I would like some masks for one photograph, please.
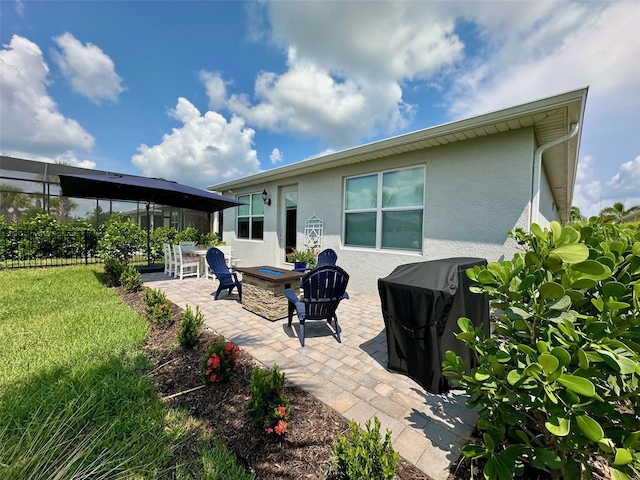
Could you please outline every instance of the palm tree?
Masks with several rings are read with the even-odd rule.
[[[0,184],[0,216],[4,216],[5,220],[16,223],[20,220],[21,213],[32,205],[30,195],[23,192],[22,188],[14,185],[4,184]]]
[[[78,204],[70,199],[69,197],[59,196],[61,197],[50,197],[49,202],[49,210],[55,212],[55,217],[60,221],[66,223],[68,222],[71,211],[77,208]]]
[[[77,208],[78,204],[67,197],[61,196],[58,197],[48,196],[48,207],[47,211],[60,221],[66,223],[68,222],[71,211]],[[59,184],[59,176],[45,175],[42,174],[37,176],[37,181],[43,183],[47,183],[51,182]],[[58,165],[70,166],[71,163],[61,160],[55,160],[54,163]]]
[[[572,206],[571,208],[569,221],[572,222],[582,222],[586,220],[586,219],[581,213],[580,209],[576,206]]]
[[[607,207],[601,210],[600,214],[600,218],[604,223],[613,222],[613,221],[618,222],[623,217],[628,214],[640,209],[640,205],[636,205],[629,208],[630,209],[625,209],[623,202],[615,202],[613,206]]]

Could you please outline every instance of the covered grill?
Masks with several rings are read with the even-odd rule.
[[[415,263],[398,266],[389,276],[377,280],[386,332],[389,363],[388,368],[407,375],[425,388],[429,393],[443,393],[450,389],[449,381],[442,374],[441,364],[446,350],[452,350],[470,365],[471,355],[465,345],[454,337],[460,332],[456,321],[461,317],[468,317],[474,325],[483,327],[485,333],[489,335],[489,303],[482,295],[469,292],[471,281],[466,275],[465,270],[476,265],[487,265],[486,259],[461,257]]]

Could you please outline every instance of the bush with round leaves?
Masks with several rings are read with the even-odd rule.
[[[467,275],[475,282],[471,291],[485,295],[500,313],[493,337],[487,337],[465,317],[458,320],[461,332],[457,337],[468,346],[474,357],[474,365],[469,375],[461,358],[448,350],[442,371],[467,390],[469,407],[477,409],[482,441],[464,446],[462,454],[473,459],[485,458],[484,476],[490,479],[509,479],[523,471],[525,464],[550,471],[552,478],[569,480],[591,478],[590,460],[599,455],[608,461],[611,477],[618,480],[640,477],[640,227],[597,223],[594,219],[577,230],[552,221],[548,230],[532,224],[530,234],[518,229],[511,235],[525,248],[510,261],[494,262],[468,270]]]
[[[145,236],[139,226],[129,221],[125,221],[120,214],[114,214],[109,217],[106,223],[101,226],[101,234],[98,243],[98,254],[104,259],[112,258],[117,260],[126,265],[135,253],[142,250],[146,245]]]

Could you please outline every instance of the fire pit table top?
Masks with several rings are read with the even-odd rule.
[[[242,273],[261,279],[273,281],[285,281],[297,279],[302,277],[304,273],[295,271],[282,269],[277,267],[269,266],[258,266],[254,267],[236,267],[235,270]]]

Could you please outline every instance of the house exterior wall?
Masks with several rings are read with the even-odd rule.
[[[541,179],[540,202],[538,224],[542,227],[548,227],[551,221],[560,221],[560,215],[553,196],[546,171],[543,165]]]
[[[338,264],[350,274],[349,291],[377,294],[377,279],[388,275],[398,265],[450,257],[482,257],[490,261],[510,259],[519,246],[506,235],[516,227],[528,228],[531,185],[531,169],[535,143],[532,128],[517,130],[359,163],[339,167],[297,177],[288,181],[265,183],[233,191],[234,196],[266,190],[272,199],[271,206],[265,206],[264,241],[235,239],[235,209],[226,210],[224,217],[224,238],[233,245],[235,257],[242,258],[242,266],[263,265],[283,266],[282,207],[278,188],[297,184],[298,194],[297,224],[298,248],[303,246],[304,222],[314,214],[324,221],[322,248],[333,248],[338,254]],[[342,246],[344,182],[347,177],[420,165],[425,166],[425,202],[424,206],[422,252],[411,252]]]

